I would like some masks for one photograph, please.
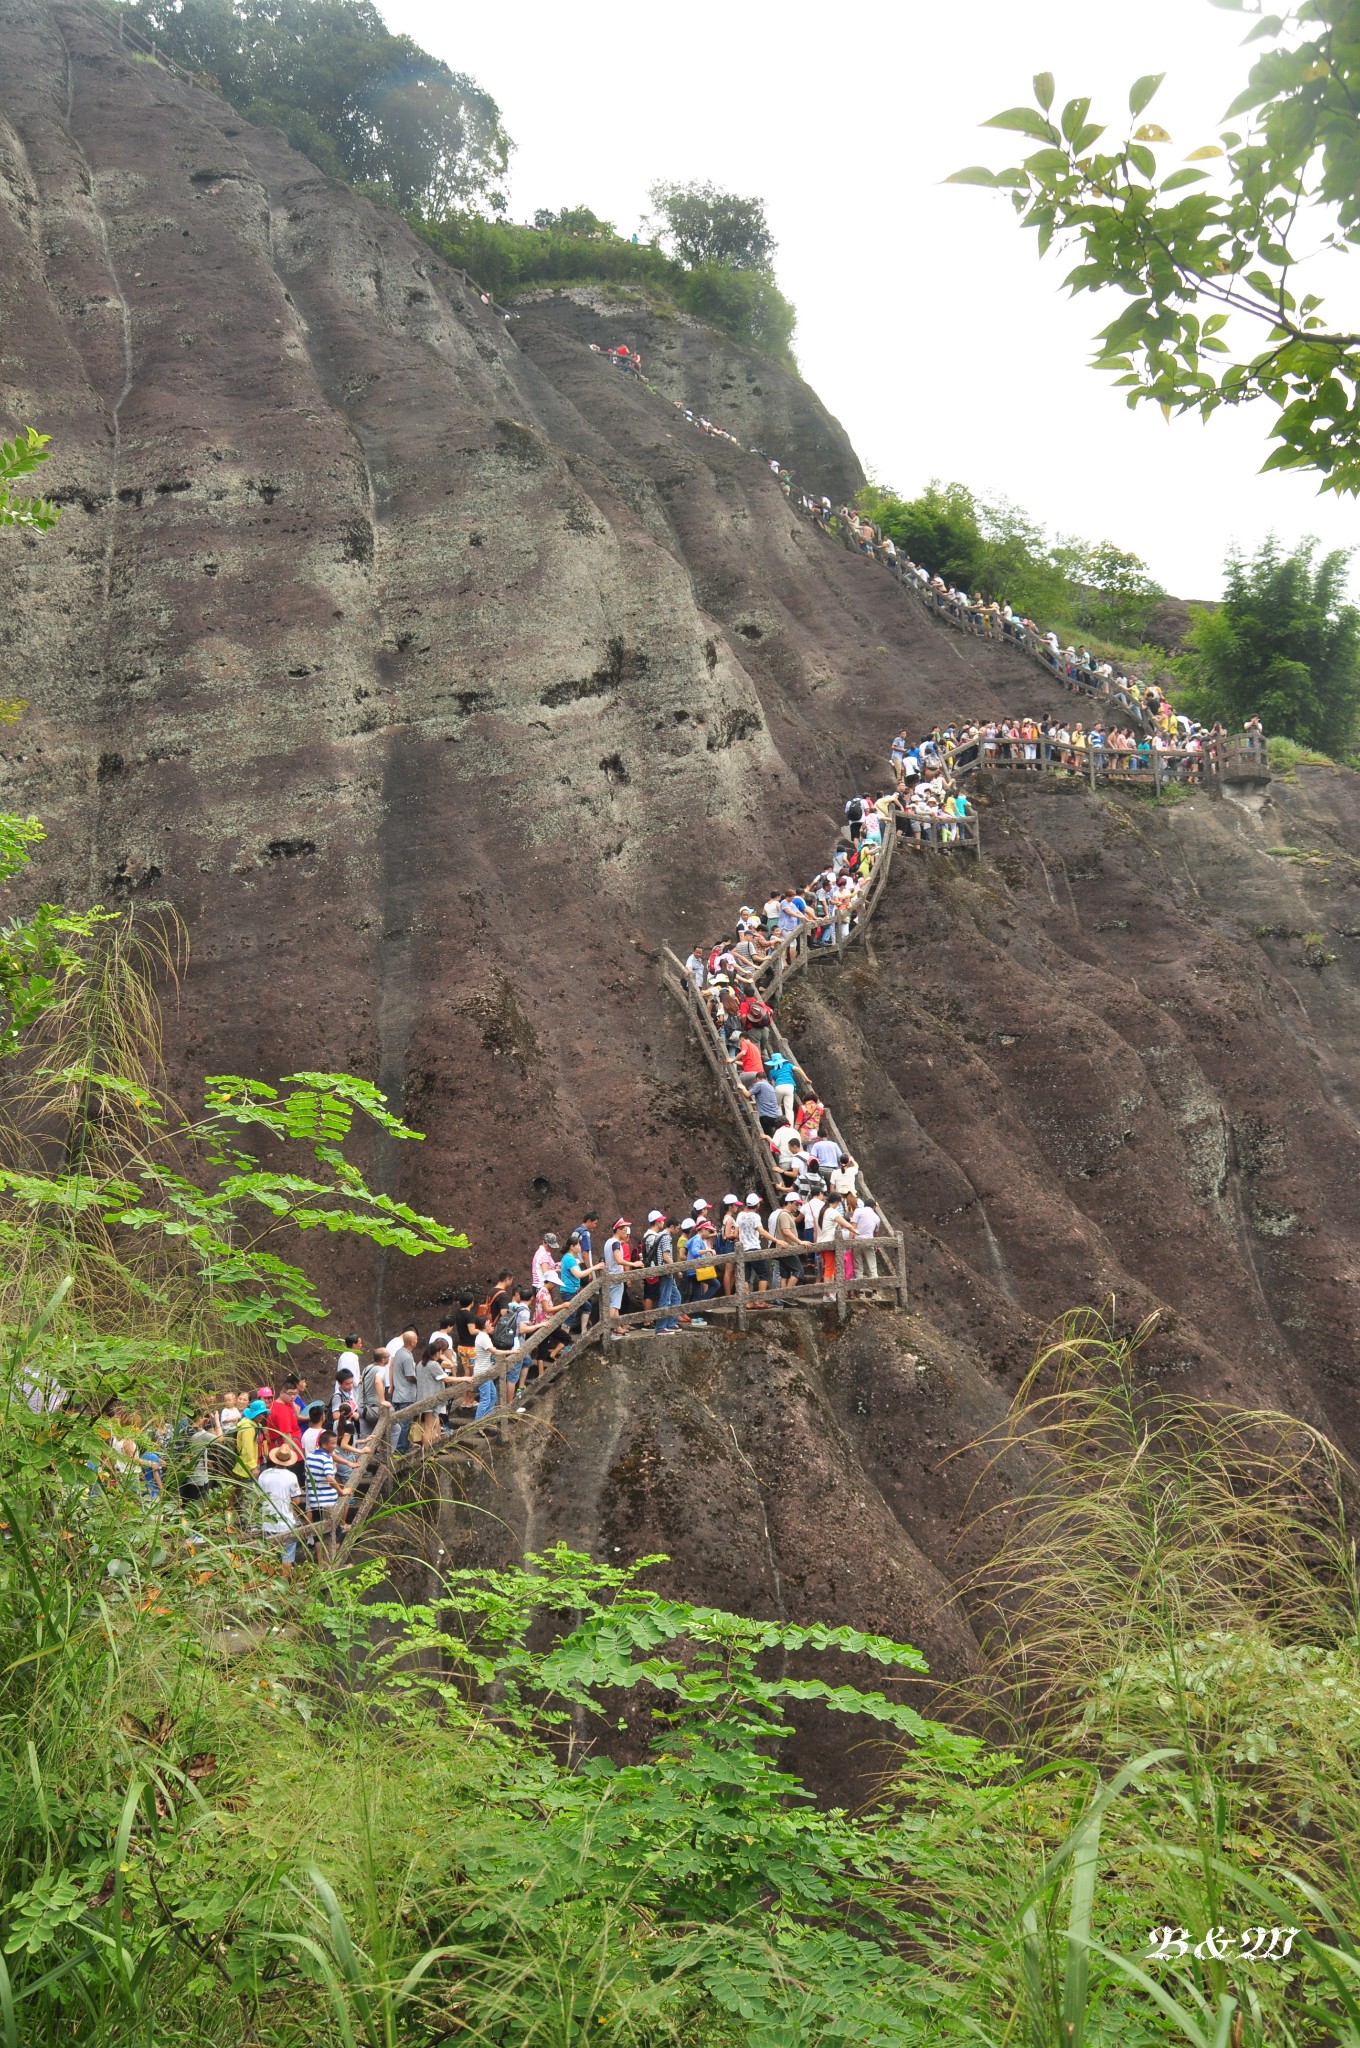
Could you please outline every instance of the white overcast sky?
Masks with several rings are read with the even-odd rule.
[[[1107,379],[1088,367],[1090,337],[1102,320],[1094,299],[1068,300],[1053,256],[1042,264],[1001,194],[940,183],[952,169],[975,162],[1004,163],[1024,139],[978,129],[988,114],[1029,99],[1032,73],[1052,69],[1060,98],[1089,91],[1093,117],[1121,122],[1133,78],[1164,69],[1168,80],[1151,110],[1186,151],[1212,138],[1251,61],[1240,45],[1248,23],[1201,0],[932,0],[877,7],[688,0],[683,7],[531,1],[451,12],[435,0],[381,0],[386,19],[494,93],[515,142],[510,215],[526,220],[535,207],[584,203],[631,233],[655,178],[710,179],[727,189],[764,196],[779,244],[777,276],[799,310],[798,353],[803,373],[845,425],[870,472],[908,494],[936,475],[1021,504],[1052,530],[1111,539],[1142,554],[1167,589],[1188,597],[1216,596],[1227,544],[1255,545],[1273,527],[1287,543],[1310,531],[1330,546],[1360,542],[1355,502],[1318,494],[1310,476],[1257,475],[1268,446],[1264,409],[1167,424],[1153,407],[1130,413]]]

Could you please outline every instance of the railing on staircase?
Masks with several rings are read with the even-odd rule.
[[[951,765],[954,775],[1049,773],[1086,779],[1093,789],[1099,783],[1148,787],[1158,793],[1172,784],[1193,787],[1269,780],[1268,748],[1264,735],[1211,736],[1196,747],[1174,746],[1127,751],[1090,743],[1088,736],[1062,742],[1040,734],[1028,739],[983,736],[956,749]]]
[[[632,1271],[632,1283],[692,1274],[696,1265],[713,1268],[720,1279],[731,1271],[732,1289],[678,1306],[649,1305],[640,1310],[612,1308],[610,1276],[599,1272],[549,1319],[531,1329],[515,1352],[501,1355],[493,1376],[497,1399],[487,1415],[458,1423],[435,1442],[397,1450],[400,1430],[456,1403],[463,1383],[459,1380],[402,1408],[384,1408],[362,1447],[349,1498],[328,1512],[319,1527],[318,1563],[342,1563],[353,1550],[360,1530],[395,1482],[433,1456],[452,1454],[475,1458],[478,1444],[503,1435],[509,1418],[528,1413],[531,1405],[589,1349],[673,1321],[692,1307],[704,1320],[731,1318],[740,1332],[750,1328],[752,1318],[798,1306],[831,1308],[842,1325],[854,1300],[907,1302],[906,1241],[901,1233],[882,1233],[861,1241],[840,1230],[831,1243],[711,1254]],[[830,1255],[833,1275],[782,1285],[770,1275],[781,1259],[823,1262]],[[568,1342],[554,1354],[542,1356],[565,1330]]]
[[[774,1200],[787,1191],[776,1174],[772,1151],[749,1093],[742,1087],[713,1014],[693,978],[669,947],[663,947],[663,982],[683,1010],[717,1080],[720,1098],[742,1135],[749,1157],[766,1193]],[[842,958],[849,946],[865,931],[887,883],[897,834],[890,824],[849,931],[822,942],[811,942],[807,925],[783,943],[753,983],[758,993],[771,1005],[791,978],[812,963]],[[764,1029],[776,1048],[800,1074],[806,1074],[774,1017]],[[825,1104],[820,1126],[846,1156],[855,1157]],[[860,1168],[857,1182],[865,1198],[888,1227],[891,1221]]]

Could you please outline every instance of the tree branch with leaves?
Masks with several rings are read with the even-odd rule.
[[[1275,409],[1266,469],[1313,469],[1335,493],[1360,493],[1360,331],[1327,320],[1321,295],[1295,290],[1298,265],[1323,251],[1348,253],[1360,240],[1360,0],[1306,0],[1283,14],[1264,14],[1258,0],[1213,0],[1226,9],[1260,16],[1248,40],[1269,43],[1224,119],[1247,119],[1177,160],[1168,130],[1143,118],[1166,74],[1142,77],[1130,88],[1130,131],[1114,149],[1097,149],[1108,128],[1090,119],[1090,97],[1072,98],[1055,118],[1053,74],[1035,76],[1035,106],[1006,109],[984,125],[1025,135],[1042,145],[1018,164],[999,170],[973,165],[950,180],[1008,190],[1022,223],[1036,231],[1041,257],[1055,241],[1082,257],[1064,280],[1072,293],[1116,290],[1128,304],[1099,334],[1094,366],[1113,372],[1131,407],[1154,401],[1170,416],[1264,401]]]
[[[0,527],[21,527],[39,531],[51,529],[59,515],[59,508],[50,501],[38,496],[16,496],[13,489],[15,481],[32,473],[40,464],[48,459],[50,438],[29,427],[23,430],[12,441],[0,443]]]

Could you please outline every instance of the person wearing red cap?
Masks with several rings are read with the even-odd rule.
[[[608,1285],[611,1312],[619,1314],[623,1309],[627,1273],[642,1266],[641,1260],[633,1257],[630,1239],[631,1221],[622,1217],[616,1220],[613,1231],[603,1246],[603,1262]]]

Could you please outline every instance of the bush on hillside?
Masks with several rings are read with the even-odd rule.
[[[662,306],[687,311],[744,345],[793,368],[792,342],[796,311],[767,274],[710,264],[690,269],[652,243],[636,243],[608,232],[606,222],[585,233],[557,225],[532,228],[461,212],[442,218],[412,216],[417,231],[449,262],[465,270],[497,298],[508,300],[532,286],[611,282],[636,286]],[[573,221],[585,209],[573,209],[552,219]]]

